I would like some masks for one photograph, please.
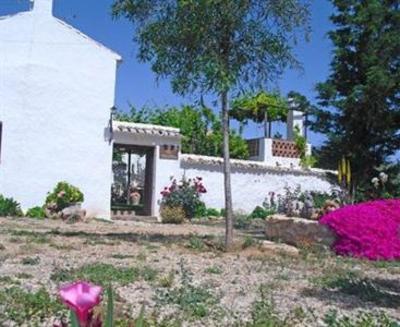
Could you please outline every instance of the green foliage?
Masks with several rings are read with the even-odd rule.
[[[176,304],[189,318],[198,319],[205,317],[210,314],[211,309],[216,303],[215,297],[213,295],[209,290],[203,287],[193,285],[192,279],[188,270],[184,266],[183,260],[180,264],[181,274],[181,286],[171,289],[158,290],[157,299],[161,304]]]
[[[251,321],[244,326],[251,327],[288,327],[293,326],[285,318],[281,318],[276,309],[276,307],[271,296],[269,295],[264,287],[260,287],[258,299],[253,303],[251,311]]]
[[[221,214],[220,210],[218,210],[214,208],[207,208],[206,211],[206,216],[209,217],[220,217]]]
[[[141,278],[147,281],[153,281],[158,272],[146,266],[140,268],[134,267],[116,267],[110,264],[98,263],[94,264],[89,264],[76,269],[69,269],[71,270],[61,269],[55,272],[51,276],[51,280],[58,282],[64,282],[78,280],[86,280],[98,285],[107,285],[114,282],[123,285],[127,285]]]
[[[211,274],[215,274],[219,275],[222,274],[223,271],[222,270],[219,266],[212,266],[208,267],[205,271],[205,273]]]
[[[160,214],[162,219],[162,223],[169,224],[181,224],[185,222],[186,216],[185,212],[183,208],[179,206],[172,206],[166,205],[161,208]]]
[[[124,16],[134,24],[136,40],[139,48],[138,55],[139,60],[150,63],[153,71],[160,77],[170,76],[174,92],[181,94],[198,90],[202,92],[211,91],[218,93],[229,90],[239,85],[260,86],[274,78],[287,66],[296,66],[297,62],[291,53],[293,42],[308,23],[308,6],[300,1],[271,1],[259,0],[250,2],[246,1],[217,1],[213,0],[197,1],[193,0],[176,2],[171,0],[156,2],[149,0],[114,0],[113,12],[116,17]]]
[[[5,323],[10,320],[16,323],[19,327],[28,321],[34,326],[37,324],[43,323],[46,318],[49,318],[57,314],[64,309],[63,307],[59,302],[52,299],[47,291],[43,287],[35,292],[28,292],[18,287],[14,286],[10,288],[2,288],[0,291],[0,302],[3,307],[0,311],[0,324]]]
[[[107,303],[106,312],[105,327],[113,327],[114,325],[114,293],[111,284],[107,287]]]
[[[246,236],[242,244],[242,249],[245,249],[253,246],[258,243],[256,241],[253,237],[249,236]]]
[[[200,251],[204,249],[205,247],[205,245],[202,239],[199,237],[195,235],[191,236],[187,245],[187,247],[191,249]]]
[[[338,315],[337,311],[331,310],[324,316],[324,322],[327,327],[399,327],[400,325],[399,323],[387,316],[387,314],[383,312],[372,313],[370,312],[361,311],[354,317],[350,317],[345,315],[341,316]]]
[[[132,107],[129,113],[118,113],[117,119],[123,121],[154,124],[179,128],[182,135],[182,152],[211,156],[222,156],[222,143],[223,139],[221,119],[214,114],[212,110],[203,106],[199,108],[192,106],[183,106],[180,108],[173,107],[162,109],[154,109],[144,108],[140,110]],[[243,159],[248,159],[249,155],[247,143],[244,139],[233,130],[231,130],[230,151],[232,158]]]
[[[71,185],[66,182],[59,182],[51,193],[48,194],[45,203],[46,206],[50,206],[54,205],[56,206],[55,210],[60,211],[72,204],[79,203],[84,201],[84,197],[82,192],[76,187]]]
[[[335,9],[331,19],[336,27],[329,34],[334,46],[334,57],[331,63],[331,74],[327,80],[317,86],[321,108],[315,111],[316,120],[312,125],[313,129],[326,135],[328,139],[320,151],[320,162],[324,162],[327,168],[336,169],[337,162],[344,156],[352,162],[353,179],[356,184],[367,183],[374,168],[386,162],[399,149],[400,141],[399,125],[400,117],[399,105],[400,71],[399,51],[400,47],[400,39],[398,35],[400,20],[398,4],[396,1],[358,0],[334,0]]]
[[[162,200],[162,205],[166,207],[175,208],[183,208],[186,218],[191,219],[198,215],[205,214],[205,206],[200,198],[202,194],[207,192],[205,188],[202,183],[202,179],[198,177],[194,179],[189,179],[183,176],[180,182],[174,179],[169,187],[165,187],[161,193],[163,197]]]
[[[262,91],[255,94],[246,94],[233,100],[231,105],[230,116],[243,124],[247,124],[249,120],[257,123],[279,121],[286,121],[288,110],[288,105],[286,100],[276,93],[269,93]]]
[[[11,198],[6,198],[0,194],[0,217],[2,216],[4,217],[9,216],[18,217],[22,216],[22,211],[18,202]]]
[[[28,209],[28,210],[26,214],[27,217],[39,219],[44,219],[46,217],[45,210],[41,207],[35,207]]]
[[[257,206],[250,215],[249,218],[254,219],[264,219],[269,216],[277,212],[273,209],[268,209],[263,207]]]

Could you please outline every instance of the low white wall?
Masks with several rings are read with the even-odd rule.
[[[285,186],[295,187],[299,184],[303,191],[316,191],[327,192],[331,191],[333,185],[328,180],[324,171],[320,170],[311,170],[291,169],[268,166],[258,163],[232,160],[232,187],[233,205],[235,210],[242,210],[246,212],[250,212],[257,206],[262,205],[269,192],[274,192],[277,194],[283,194]],[[213,158],[188,155],[181,155],[180,162],[180,170],[174,177],[179,178],[184,174],[189,178],[193,178],[198,176],[203,178],[207,193],[202,196],[202,200],[206,203],[207,207],[219,209],[224,208],[224,189],[222,165],[222,160],[219,158]]]

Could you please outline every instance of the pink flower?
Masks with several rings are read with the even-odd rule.
[[[96,306],[101,302],[101,297],[102,289],[100,286],[92,285],[86,282],[75,282],[75,283],[67,285],[61,288],[59,292],[61,298],[65,305],[75,312],[80,323],[81,327],[85,327],[88,326],[89,322],[92,318],[92,309]]]
[[[326,225],[334,231],[337,237],[334,247],[335,251],[339,254],[370,259],[371,260],[400,260],[400,238],[399,234],[400,228],[400,200],[380,200],[362,203],[355,205],[350,205],[327,214],[321,218],[320,223]]]
[[[60,198],[64,197],[66,193],[64,192],[66,191],[61,191],[56,195]]]

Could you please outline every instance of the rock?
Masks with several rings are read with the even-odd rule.
[[[284,253],[293,256],[297,256],[299,255],[299,251],[296,247],[285,244],[272,242],[270,241],[263,241],[261,245],[262,249],[273,254],[280,254]]]
[[[81,205],[72,205],[62,210],[60,215],[63,220],[68,222],[72,222],[83,221],[86,215],[86,210],[81,209]]]
[[[300,218],[288,217],[281,215],[274,215],[274,216],[266,220],[266,230],[265,228],[266,237],[271,240],[278,240],[284,243],[296,246],[301,246],[314,244],[323,245],[330,247],[335,240],[335,235],[329,228],[316,221]]]

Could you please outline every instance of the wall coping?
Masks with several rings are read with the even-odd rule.
[[[162,136],[173,137],[181,139],[180,129],[176,128],[157,125],[136,123],[117,121],[113,121],[113,132],[126,132],[134,134]]]
[[[338,171],[326,170],[317,168],[305,169],[299,167],[287,168],[289,167],[276,166],[268,165],[262,162],[258,161],[243,160],[235,159],[231,159],[231,163],[232,167],[236,168],[249,169],[260,170],[284,173],[300,174],[304,175],[325,176],[330,173],[336,175]],[[180,158],[181,162],[189,164],[199,164],[215,166],[223,166],[223,158],[219,157],[214,157],[197,155],[189,154],[181,154]]]

